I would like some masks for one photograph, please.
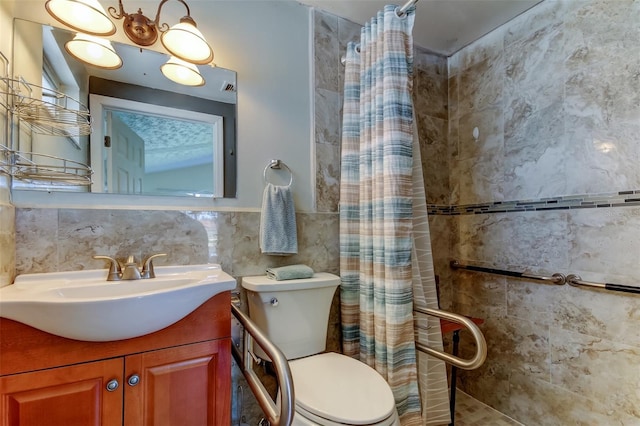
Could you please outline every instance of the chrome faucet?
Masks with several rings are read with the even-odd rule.
[[[157,257],[166,256],[166,253],[160,253],[149,256],[146,260],[143,261],[142,271],[139,270],[133,255],[128,256],[127,261],[122,265],[115,259],[111,257],[102,255],[96,255],[92,257],[95,259],[101,259],[108,260],[110,263],[109,270],[107,276],[107,281],[134,280],[155,278],[155,275],[152,260]]]

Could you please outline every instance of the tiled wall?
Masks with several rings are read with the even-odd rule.
[[[10,204],[9,185],[9,181],[6,176],[0,175],[0,287],[10,284],[13,280],[15,273],[15,208]]]
[[[509,269],[548,273],[578,273],[584,280],[640,285],[640,209],[637,192],[640,188],[640,143],[640,49],[638,45],[640,9],[639,1],[546,1],[454,55],[449,62],[449,172],[450,200],[431,200],[434,252],[448,253],[451,258]],[[452,272],[443,262],[436,263],[445,299],[444,306],[460,313],[486,318],[483,328],[490,349],[486,363],[478,370],[461,373],[459,385],[470,394],[527,425],[587,424],[592,425],[640,425],[640,333],[638,329],[640,296],[550,285],[471,272]],[[473,136],[473,127],[480,129],[477,141]],[[427,159],[435,168],[439,159]]]

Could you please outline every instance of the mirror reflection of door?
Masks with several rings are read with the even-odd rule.
[[[223,195],[224,187],[224,120],[222,116],[178,109],[128,100],[92,94],[90,100],[94,131],[91,135],[91,162],[94,172],[92,191],[122,194],[149,195],[181,195],[200,197],[218,197]]]
[[[108,169],[109,176],[107,180],[108,192],[112,193],[127,194],[142,194],[144,170],[144,140],[128,127],[119,117],[120,112],[107,111],[106,118],[107,134],[110,138],[110,147],[105,146],[105,150],[110,151],[106,156],[111,159]]]

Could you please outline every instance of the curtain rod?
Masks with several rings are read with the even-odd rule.
[[[407,10],[417,3],[420,0],[408,0],[404,5],[398,8],[396,8],[396,14],[400,17],[404,16]],[[345,65],[346,61],[346,57],[344,54],[341,58],[341,65]]]
[[[405,4],[398,9],[397,8],[397,13],[400,17],[404,15],[407,10],[418,2],[420,0],[408,0]]]

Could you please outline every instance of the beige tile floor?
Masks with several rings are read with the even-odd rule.
[[[455,426],[524,426],[523,424],[514,420],[507,416],[475,399],[458,389],[456,392],[456,401]]]

